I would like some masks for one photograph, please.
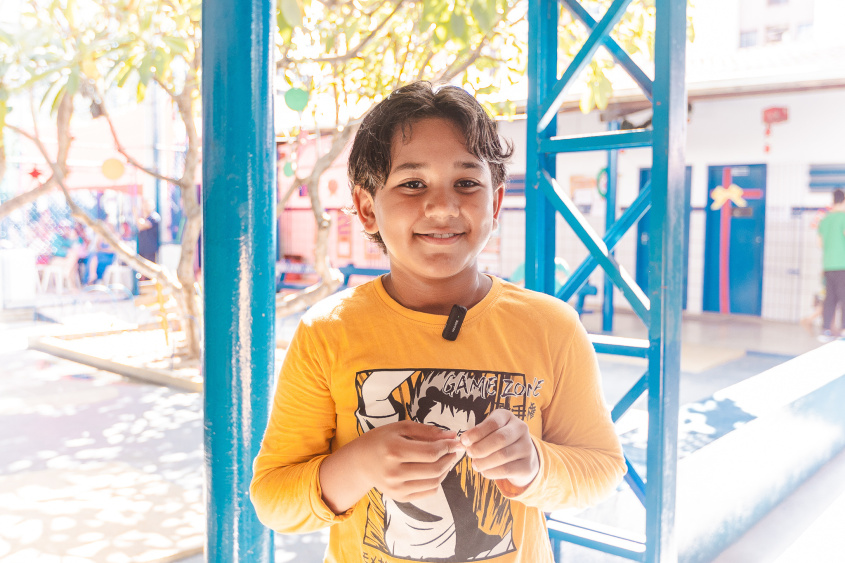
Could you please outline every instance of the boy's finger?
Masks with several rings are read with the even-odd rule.
[[[457,436],[456,432],[443,429],[435,426],[408,421],[407,423],[401,423],[401,434],[405,437],[414,440],[434,441],[449,438],[454,438]]]
[[[432,441],[411,440],[407,442],[399,453],[406,462],[433,463],[450,454],[463,454],[464,450],[463,446],[458,439],[444,439]]]
[[[512,415],[509,411],[502,409],[497,409],[490,414],[486,419],[476,426],[464,432],[460,437],[463,445],[468,448],[504,426]]]

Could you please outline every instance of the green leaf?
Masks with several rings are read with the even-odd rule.
[[[38,107],[42,108],[46,105],[48,101],[54,99],[50,97],[55,95],[55,90],[61,87],[62,83],[58,81],[53,81],[48,87],[42,98]],[[52,100],[50,104],[52,105]]]
[[[453,38],[463,40],[464,44],[468,42],[468,30],[465,16],[461,13],[456,11],[451,14],[449,22],[449,27]]]
[[[9,109],[6,99],[2,99],[0,102],[0,145],[1,147],[3,142],[3,138],[2,131],[5,126],[5,122]],[[5,92],[5,88],[4,90],[1,92]]]
[[[66,88],[67,93],[72,96],[78,92],[80,83],[80,72],[77,66],[71,67],[69,76],[67,81]]]
[[[55,114],[57,110],[59,104],[62,98],[66,92],[66,84],[62,85],[52,102],[50,112],[51,110],[51,114]]]
[[[147,31],[151,27],[153,14],[149,11],[142,13],[139,19],[139,28],[141,32]]]
[[[434,45],[439,47],[443,45],[447,42],[448,38],[448,33],[445,27],[439,24],[435,29],[434,36]]]
[[[579,106],[582,113],[589,113],[595,106],[595,101],[594,94],[592,88],[589,88],[583,92],[580,101]]]
[[[158,78],[163,78],[172,61],[173,56],[160,47],[156,47],[152,62],[152,65],[155,69],[155,76]]]
[[[284,37],[285,32],[289,32],[293,29],[292,27],[285,18],[280,8],[276,10],[276,21],[280,36],[281,35]]]
[[[175,55],[187,52],[189,48],[187,40],[183,37],[167,35],[162,35],[162,40],[168,48],[170,52]]]
[[[139,78],[139,84],[146,86],[152,76],[152,72],[151,68],[153,60],[154,52],[147,52],[144,56],[138,68]],[[142,97],[139,99],[143,99],[143,95]]]
[[[471,14],[482,33],[487,34],[492,30],[496,23],[496,6],[495,1],[487,0],[474,0],[470,5]]]
[[[298,0],[280,0],[279,3],[281,15],[291,27],[297,27],[302,25],[303,19],[302,9]]]
[[[124,67],[120,72],[117,78],[117,87],[122,88],[125,84],[134,69],[132,65],[127,63]]]
[[[440,3],[434,0],[427,0],[423,2],[423,9],[418,28],[420,32],[426,31],[431,25],[437,21],[437,15],[439,15],[439,5]]]

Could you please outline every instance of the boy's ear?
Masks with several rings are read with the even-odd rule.
[[[353,193],[353,201],[358,217],[364,228],[365,232],[369,234],[374,234],[378,232],[378,228],[374,212],[374,204],[373,197],[370,193],[359,186],[355,186]]]
[[[501,183],[496,189],[494,193],[493,202],[494,207],[493,212],[493,230],[497,229],[499,225],[499,217],[505,191],[505,184]]]

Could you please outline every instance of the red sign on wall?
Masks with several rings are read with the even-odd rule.
[[[788,120],[788,108],[784,107],[773,107],[763,110],[763,123],[770,124],[784,122]]]

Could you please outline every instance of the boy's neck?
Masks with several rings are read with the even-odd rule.
[[[492,286],[492,280],[486,275],[476,270],[469,270],[466,274],[445,280],[425,280],[392,272],[382,278],[382,283],[388,295],[404,307],[416,311],[433,314],[448,315],[454,305],[460,305],[469,309],[485,298]]]

